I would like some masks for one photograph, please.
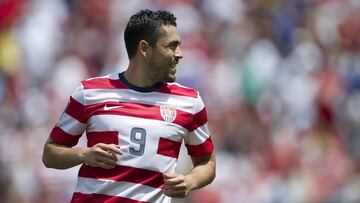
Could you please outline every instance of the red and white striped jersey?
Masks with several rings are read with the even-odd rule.
[[[84,80],[72,95],[66,108],[50,135],[57,144],[65,145],[71,147],[76,145],[81,135],[86,131],[88,148],[98,143],[113,143],[119,145],[124,153],[119,159],[114,169],[105,169],[82,165],[79,171],[77,184],[71,202],[157,202],[170,202],[170,198],[164,195],[162,173],[174,173],[180,149],[183,140],[190,156],[198,157],[210,154],[214,148],[207,125],[207,117],[204,103],[196,90],[182,86],[176,83],[157,84],[150,88],[142,88],[134,86],[127,82],[122,73]]]

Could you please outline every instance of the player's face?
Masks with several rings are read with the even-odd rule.
[[[151,46],[151,54],[149,58],[149,68],[151,69],[150,73],[150,77],[151,77],[153,81],[160,82],[174,82],[176,79],[175,72],[176,74],[176,66],[181,58],[183,57],[182,52],[179,46],[181,42],[179,34],[178,34],[175,26],[163,26],[161,33],[155,45]]]

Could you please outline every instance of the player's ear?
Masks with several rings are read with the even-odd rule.
[[[150,46],[148,42],[144,40],[141,40],[139,43],[138,49],[140,53],[143,57],[147,58],[149,55]]]

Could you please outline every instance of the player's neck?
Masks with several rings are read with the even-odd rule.
[[[130,83],[136,86],[141,87],[149,87],[154,85],[155,83],[156,85],[156,81],[152,81],[150,77],[149,78],[149,73],[145,70],[144,69],[142,64],[136,63],[136,61],[130,61],[129,65],[127,69],[124,74],[125,79]]]

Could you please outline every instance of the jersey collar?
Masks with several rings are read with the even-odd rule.
[[[126,86],[130,89],[131,89],[135,91],[142,92],[151,92],[156,90],[163,86],[163,83],[159,82],[151,86],[147,87],[140,87],[132,84],[125,78],[124,73],[126,72],[122,72],[118,74],[119,76],[119,80]]]

